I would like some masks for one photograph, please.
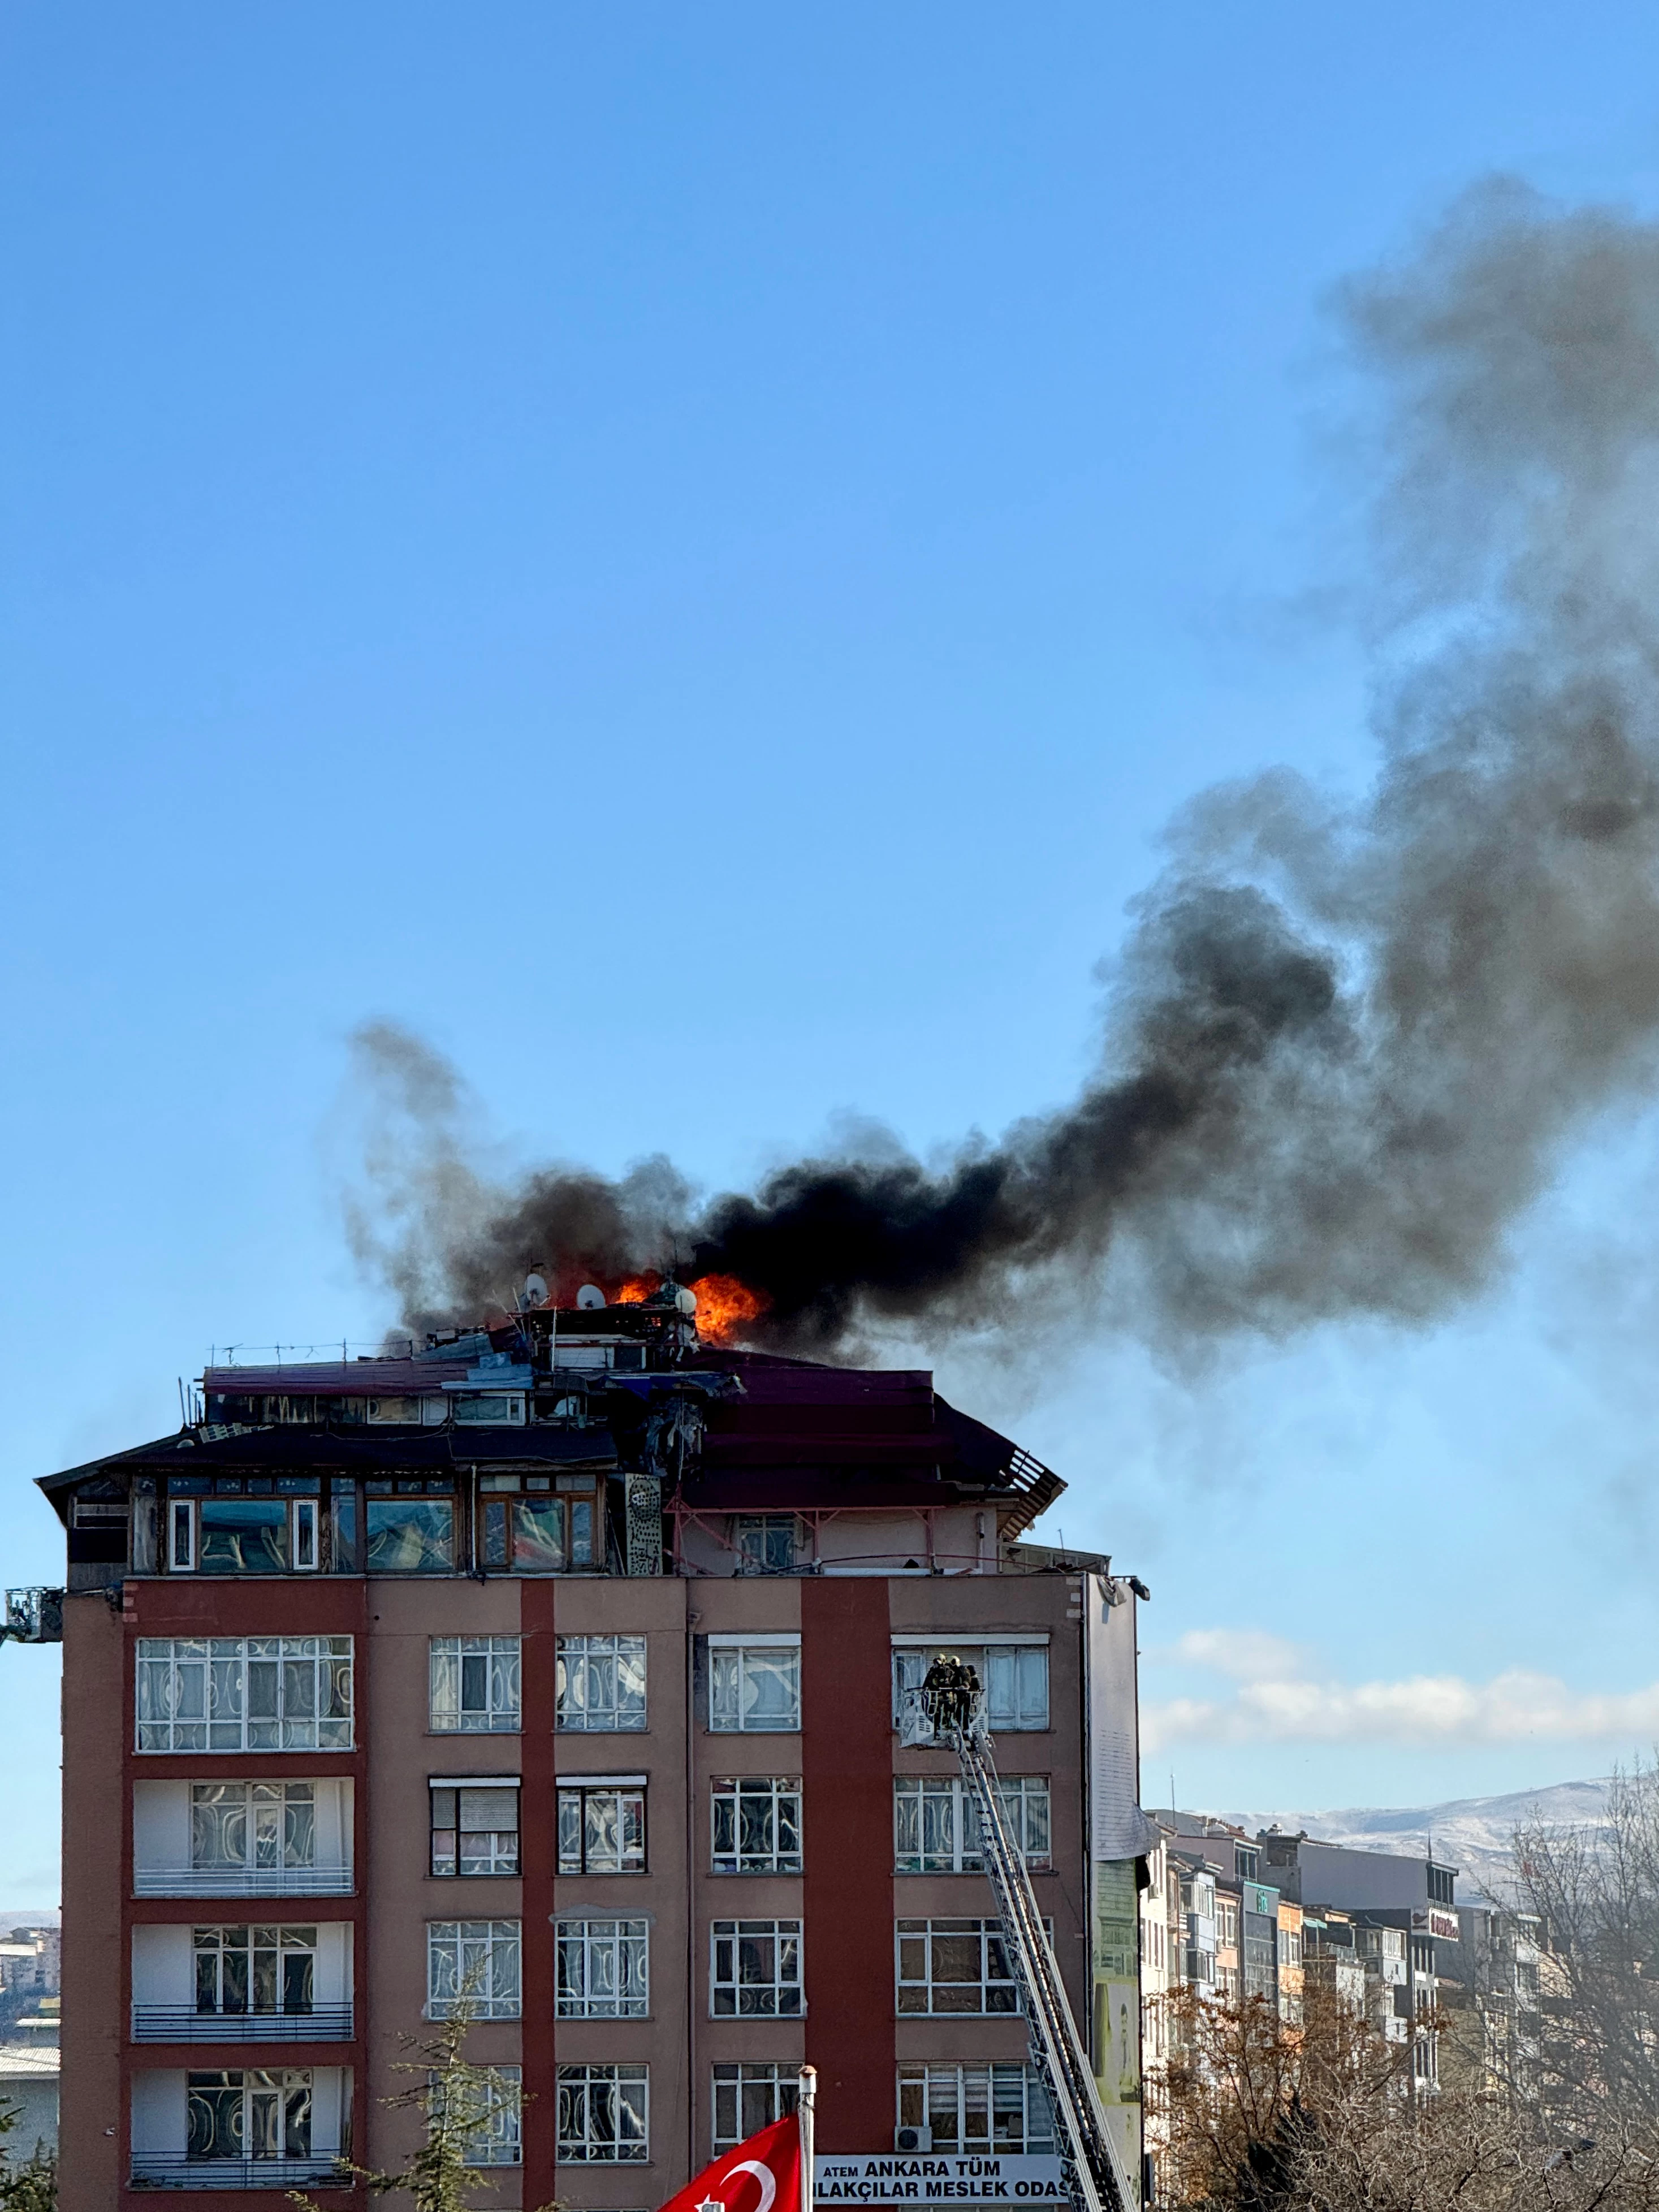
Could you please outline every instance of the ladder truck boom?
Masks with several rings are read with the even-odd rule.
[[[993,1887],[1011,1966],[1021,1993],[1030,2034],[1031,2057],[1050,2099],[1058,2129],[1065,2179],[1077,2212],[1133,2212],[1138,2202],[1110,2135],[1087,2055],[1072,2014],[1021,1847],[1012,1832],[1003,1803],[977,1686],[955,1683],[922,1689],[921,1704],[938,1739],[953,1748],[977,1814],[983,1863]]]

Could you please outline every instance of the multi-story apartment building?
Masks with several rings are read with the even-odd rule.
[[[1376,1959],[1384,1984],[1394,1990],[1389,2035],[1412,2044],[1413,2087],[1430,2094],[1439,2087],[1439,2037],[1436,2027],[1442,1974],[1454,1978],[1462,1930],[1455,1901],[1455,1869],[1425,1858],[1333,1845],[1306,1836],[1267,1830],[1259,1836],[1264,1869],[1287,1896],[1304,1907],[1337,1906],[1350,1919],[1362,1955]]]
[[[933,2153],[1051,2154],[1054,2142],[953,1756],[932,1742],[915,1693],[936,1655],[971,1659],[984,1684],[1003,1785],[1127,2169],[1139,2173],[1136,1862],[1150,1840],[1135,1799],[1134,1594],[1101,1557],[1062,1556],[1020,1539],[1063,1486],[1025,1452],[941,1399],[926,1372],[835,1369],[700,1343],[689,1300],[671,1286],[641,1304],[532,1309],[506,1326],[393,1358],[208,1371],[181,1431],[44,1480],[66,1527],[63,2201],[69,2212],[302,2185],[343,2209],[362,2191],[328,2186],[336,2155],[393,2168],[421,2140],[397,2065],[465,1992],[475,2014],[469,2053],[520,2082],[526,2103],[479,2137],[476,2157],[501,2168],[497,2203],[622,2212],[661,2203],[709,2157],[787,2108],[804,2062],[819,2070],[819,2152],[893,2154],[896,2134]]]

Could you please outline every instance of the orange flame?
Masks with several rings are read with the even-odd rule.
[[[770,1302],[732,1276],[712,1273],[700,1278],[689,1285],[698,1301],[695,1320],[698,1335],[705,1341],[722,1344],[742,1334],[745,1325],[761,1317]]]
[[[612,1303],[621,1304],[642,1303],[660,1287],[663,1278],[653,1271],[643,1275],[625,1279],[614,1294]]]

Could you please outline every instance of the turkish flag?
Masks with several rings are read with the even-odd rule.
[[[711,2164],[661,2208],[661,2212],[802,2212],[799,2129],[796,2117],[791,2114],[757,2133]]]

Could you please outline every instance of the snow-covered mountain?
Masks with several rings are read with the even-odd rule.
[[[1431,1806],[1401,1808],[1345,1808],[1297,1812],[1239,1812],[1223,1815],[1251,1833],[1275,1825],[1289,1832],[1301,1830],[1321,1840],[1370,1850],[1423,1856],[1431,1842],[1436,1860],[1458,1867],[1462,1875],[1459,1894],[1466,1899],[1476,1890],[1501,1899],[1513,1886],[1510,1864],[1511,1839],[1517,1825],[1539,1821],[1555,1828],[1597,1829],[1604,1820],[1607,1781],[1583,1780],[1500,1796],[1449,1801]]]

